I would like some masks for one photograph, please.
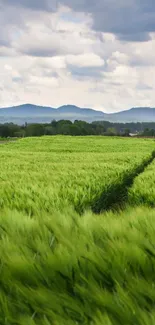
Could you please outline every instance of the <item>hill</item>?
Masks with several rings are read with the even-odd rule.
[[[74,105],[65,105],[58,108],[40,106],[29,104],[22,105],[4,108],[0,108],[0,123],[11,122],[21,124],[25,122],[29,122],[48,123],[53,119],[57,120],[66,119],[73,121],[77,119],[77,120],[81,120],[89,122],[96,121],[104,120],[112,122],[125,122],[123,123],[132,122],[155,122],[155,108],[145,107],[140,107],[132,108],[128,110],[115,113],[108,114],[103,112],[88,108],[80,108]]]
[[[20,123],[29,122],[37,122],[41,123],[42,122],[47,123],[54,119],[58,120],[63,119],[67,119],[73,121],[77,119],[81,119],[85,121],[91,122],[95,120],[104,120],[104,113],[100,111],[96,111],[92,109],[80,108],[76,106],[72,105],[68,105],[62,106],[56,109],[56,108],[40,106],[29,104],[26,104],[22,105],[10,107],[0,109],[0,121],[1,123],[8,122]]]
[[[130,110],[120,112],[107,115],[108,119],[108,121],[121,122],[154,122],[155,120],[155,108],[145,107],[135,107],[135,108],[128,109]]]

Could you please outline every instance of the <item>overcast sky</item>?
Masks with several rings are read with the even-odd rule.
[[[0,107],[26,103],[31,103],[56,107],[65,104],[74,104],[81,107],[89,107],[107,112],[113,112],[137,106],[155,106],[155,0],[77,0],[0,0]]]

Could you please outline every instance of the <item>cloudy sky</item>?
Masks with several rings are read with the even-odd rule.
[[[65,104],[73,104],[83,107],[89,107],[107,112],[113,112],[137,106],[155,106],[155,0],[132,0],[128,1],[122,0],[50,0],[0,0],[0,107],[26,103],[31,103],[56,107]]]

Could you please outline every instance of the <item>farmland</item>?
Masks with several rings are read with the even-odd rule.
[[[13,143],[9,142],[0,146],[0,270],[0,324],[65,325],[80,324],[101,325],[122,325],[133,324],[140,325],[155,324],[155,220],[154,199],[155,165],[154,160],[155,141],[148,139],[134,139],[103,137],[72,137],[55,136],[22,139]]]
[[[150,164],[149,164],[144,173],[140,174],[135,180],[133,186],[129,192],[129,195],[131,204],[140,205],[138,204],[143,204],[148,206],[155,207],[155,161],[154,161]]]

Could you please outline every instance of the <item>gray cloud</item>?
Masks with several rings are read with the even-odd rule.
[[[102,71],[101,67],[79,67],[72,65],[68,65],[68,68],[72,75],[74,77],[78,79],[84,78],[89,79],[93,78],[94,79],[98,79],[102,78]]]
[[[23,81],[24,80],[20,77],[13,77],[12,80],[14,83],[22,83]]]
[[[140,32],[142,33],[134,33],[118,34],[117,36],[120,40],[128,42],[145,42],[151,40],[151,37],[149,33],[145,32]]]
[[[56,10],[60,5],[64,5],[69,7],[76,11],[79,11],[91,14],[93,18],[93,28],[98,31],[113,33],[120,39],[124,41],[139,41],[137,42],[148,41],[150,38],[149,33],[154,32],[155,30],[155,0],[131,0],[127,2],[123,0],[80,0],[17,0],[1,0],[1,4],[3,5],[3,9],[7,5],[15,7],[21,6],[27,8],[35,10],[39,10],[52,11]]]
[[[7,5],[10,5],[12,7],[22,7],[27,8],[33,10],[37,10],[54,11],[58,8],[58,4],[59,5],[57,0],[23,0],[1,0],[1,1],[0,5],[4,7]]]
[[[0,47],[8,47],[10,45],[8,41],[9,40],[7,40],[2,37],[1,36],[0,34]]]
[[[48,2],[50,1],[46,0],[3,0],[1,1],[3,6],[5,6],[5,4],[7,4],[13,6],[19,6],[28,8],[32,9],[43,10],[47,10],[48,8]]]
[[[153,87],[150,86],[146,84],[142,83],[138,83],[136,87],[136,89],[141,91],[141,90],[145,91],[146,89],[146,91],[151,90],[149,91],[153,90]]]
[[[132,41],[144,41],[149,40],[149,33],[155,31],[155,2],[151,0],[147,0],[147,5],[145,0],[136,0],[128,2],[121,0],[116,1],[114,0],[100,0],[96,1],[94,0],[84,1],[80,3],[78,0],[62,0],[67,4],[68,4],[75,10],[81,10],[89,12],[93,15],[94,21],[94,28],[100,31],[114,33],[119,38],[123,40]]]
[[[76,39],[77,43],[74,47],[72,45],[74,41],[74,35],[68,34],[67,33],[62,37],[61,33],[54,33],[53,31],[52,36],[44,34],[38,34],[36,38],[34,34],[32,33],[29,34],[18,43],[14,45],[17,51],[21,53],[36,57],[53,57],[59,55],[74,54],[78,54],[83,53],[83,49],[84,45],[82,43],[81,44],[79,39]],[[87,49],[87,45],[86,43],[86,47]]]

